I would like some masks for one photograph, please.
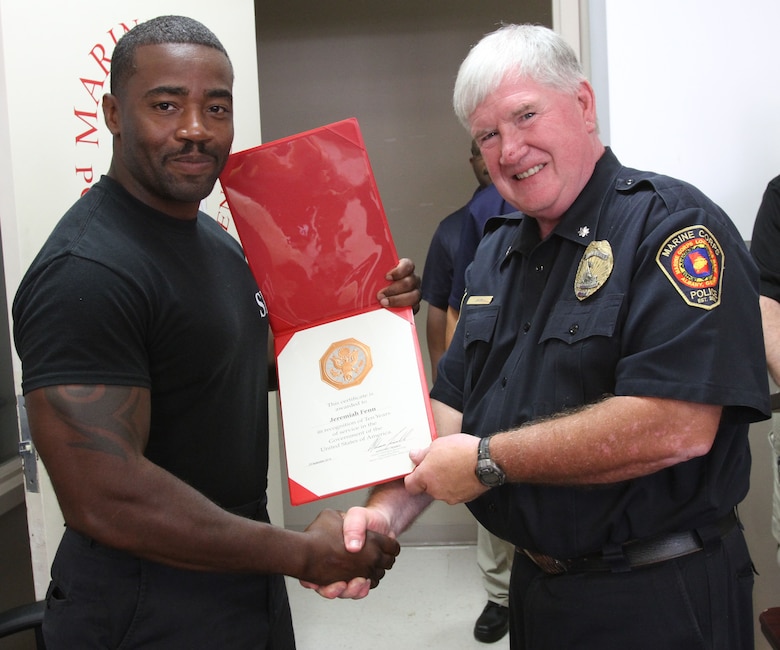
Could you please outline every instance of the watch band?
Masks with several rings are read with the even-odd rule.
[[[481,439],[479,443],[478,450],[478,460],[491,460],[489,449],[490,438],[489,436]]]

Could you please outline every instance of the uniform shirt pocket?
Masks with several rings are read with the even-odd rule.
[[[542,349],[542,368],[539,373],[547,390],[545,396],[546,400],[552,399],[552,413],[595,401],[615,391],[615,371],[620,359],[622,346],[621,341],[620,314],[624,298],[623,294],[600,295],[598,300],[580,302],[576,300],[560,302],[554,308],[543,329],[539,342]]]
[[[499,305],[485,305],[487,306],[466,307],[464,313],[464,330],[463,343],[465,349],[476,342],[490,342],[493,336],[499,313]]]
[[[563,301],[556,304],[541,334],[540,343],[553,339],[557,339],[566,343],[575,344],[593,336],[612,337],[615,333],[618,317],[623,300],[623,294],[612,294],[603,297],[599,300],[582,302],[576,300],[570,301]]]
[[[463,345],[466,364],[466,372],[464,387],[467,396],[471,392],[483,371],[490,352],[500,311],[500,305],[480,305],[467,307],[462,314],[463,321]]]

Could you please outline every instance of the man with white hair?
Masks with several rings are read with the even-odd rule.
[[[453,340],[442,360],[432,394],[438,437],[427,449],[411,452],[417,467],[406,479],[374,489],[365,508],[351,508],[344,522],[345,545],[359,550],[366,529],[398,536],[433,499],[467,504],[482,525],[517,546],[510,587],[511,649],[610,648],[720,648],[734,650],[753,648],[752,564],[735,510],[748,491],[750,469],[748,423],[769,417],[768,390],[758,302],[758,272],[737,229],[721,209],[690,184],[657,174],[624,167],[599,138],[594,92],[570,47],[555,32],[541,26],[507,25],[482,39],[463,62],[455,84],[454,110],[478,144],[497,189],[520,213],[490,221],[466,278],[466,294]],[[360,580],[319,588],[325,596],[359,596],[368,591]]]
[[[268,387],[276,372],[270,357],[268,311],[239,244],[199,208],[201,200],[209,195],[228,157],[233,140],[233,68],[224,46],[206,26],[186,16],[161,16],[137,25],[120,38],[112,54],[111,91],[103,97],[103,114],[112,137],[113,153],[108,173],[66,212],[27,271],[14,300],[14,334],[23,369],[23,388],[32,438],[51,478],[66,525],[53,565],[42,629],[48,650],[228,648],[232,650],[294,650],[295,642],[284,576],[329,582],[363,576],[377,585],[399,552],[397,541],[373,534],[364,552],[352,555],[341,546],[341,516],[326,510],[302,533],[271,525],[265,503],[269,460]],[[390,272],[394,279],[376,297],[382,306],[414,305],[420,298],[412,263],[406,259]]]

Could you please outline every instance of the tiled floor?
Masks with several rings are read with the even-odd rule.
[[[288,584],[297,641],[298,650],[505,650],[509,649],[508,636],[493,644],[483,644],[473,638],[473,625],[487,601],[476,564],[476,546],[405,546],[393,568],[367,598],[359,601],[326,600],[291,580]]]

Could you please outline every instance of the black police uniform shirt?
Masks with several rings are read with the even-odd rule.
[[[467,290],[454,340],[442,361],[432,397],[463,413],[463,431],[481,437],[616,395],[635,395],[725,405],[722,420],[711,453],[634,480],[585,487],[508,484],[489,491],[468,506],[487,529],[521,547],[566,559],[598,551],[608,545],[713,523],[742,499],[749,488],[750,456],[747,434],[749,423],[768,417],[768,389],[757,297],[758,274],[742,238],[728,216],[694,187],[669,177],[622,167],[608,148],[585,188],[550,236],[540,242],[535,222],[519,213],[490,224],[466,276]]]

